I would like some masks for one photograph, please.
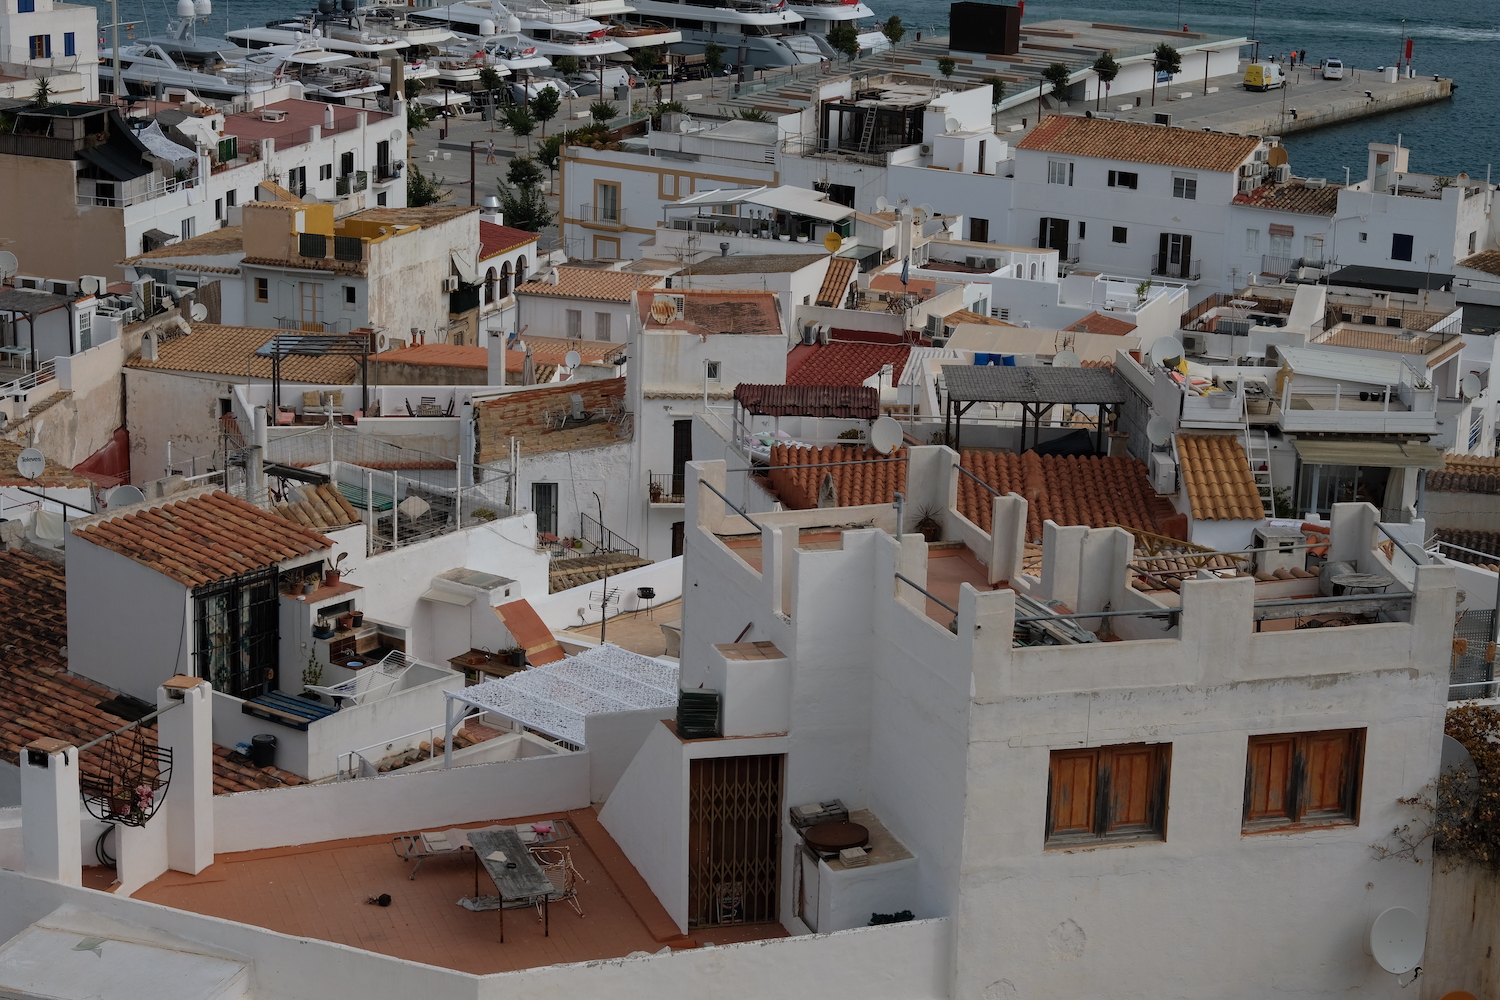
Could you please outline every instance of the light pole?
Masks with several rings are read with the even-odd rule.
[[[605,644],[607,624],[609,563],[607,557],[609,553],[602,553],[605,557],[603,565],[603,574],[601,596],[601,645]],[[599,515],[598,522],[600,533],[600,549],[604,550],[604,527],[602,517],[602,501],[597,491],[590,491],[596,500]]]

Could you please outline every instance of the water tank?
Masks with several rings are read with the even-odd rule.
[[[178,0],[176,8],[177,17],[190,18],[194,16],[194,4],[193,0]]]

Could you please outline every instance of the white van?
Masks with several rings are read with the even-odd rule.
[[[1344,68],[1340,59],[1334,58],[1325,58],[1322,62],[1322,78],[1326,80],[1340,80],[1344,78]]]

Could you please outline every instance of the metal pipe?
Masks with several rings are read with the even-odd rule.
[[[736,505],[724,494],[711,484],[700,478],[697,484],[707,487],[721,499],[723,500],[728,507],[755,527],[757,531],[763,531],[762,526],[752,519],[748,515],[744,510]]]
[[[142,718],[107,733],[77,748],[80,753],[127,731],[132,728],[154,720],[169,709],[159,709],[150,713]]]
[[[952,467],[961,473],[991,492],[995,496],[1003,496],[998,490],[983,480],[971,473],[960,465],[955,463]]]
[[[773,469],[790,469],[819,468],[856,465],[878,464],[909,461],[904,457],[899,458],[877,459],[858,461],[798,464],[792,465],[752,467],[740,469],[727,469],[726,473],[754,473],[763,472]]]
[[[1286,599],[1255,602],[1251,607],[1262,608],[1319,604],[1409,600],[1413,596],[1407,592],[1392,595],[1373,594],[1297,599]],[[1013,620],[1018,623],[1026,622],[1137,616],[1155,618],[1183,613],[1183,608],[1171,608],[1121,611],[1103,611],[1057,615],[1017,617]]]
[[[922,586],[916,583],[902,574],[898,572],[894,574],[896,579],[907,584],[921,593],[926,597],[936,603],[956,616],[959,611],[940,599],[927,590]],[[1020,622],[1023,619],[1015,619]]]

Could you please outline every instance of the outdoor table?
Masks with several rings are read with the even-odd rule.
[[[540,895],[545,901],[552,888],[551,883],[513,828],[506,827],[496,830],[472,831],[468,837],[476,858],[475,877],[475,895],[478,896],[478,867],[481,863],[496,886],[499,899],[500,939],[504,943],[504,904],[506,900],[530,900]],[[505,855],[505,861],[491,859],[490,855],[498,851]],[[550,932],[550,921],[546,928]],[[544,918],[551,915],[544,912]]]
[[[1333,585],[1343,588],[1346,593],[1356,590],[1373,592],[1377,590],[1383,591],[1394,582],[1393,578],[1385,574],[1371,573],[1345,572],[1333,575],[1329,580]]]

